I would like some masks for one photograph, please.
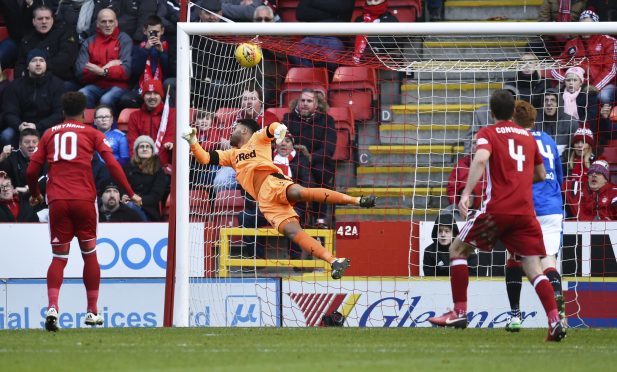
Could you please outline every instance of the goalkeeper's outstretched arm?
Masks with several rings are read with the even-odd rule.
[[[276,144],[280,144],[283,140],[284,139],[287,132],[287,127],[283,124],[276,122],[274,122],[269,125],[268,124],[267,133],[268,138],[274,139],[276,142]]]
[[[183,131],[182,137],[189,143],[191,151],[198,162],[202,164],[206,164],[219,165],[219,153],[216,151],[212,151],[208,152],[204,150],[198,142],[196,136],[196,128],[188,128],[184,133]]]

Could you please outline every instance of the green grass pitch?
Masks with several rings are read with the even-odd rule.
[[[91,329],[61,330],[56,334],[40,330],[0,331],[0,371],[166,371],[170,370],[197,371],[329,371],[337,370],[354,371],[437,371],[446,370],[469,371],[605,371],[614,369],[617,361],[617,329],[571,329],[566,339],[560,343],[544,343],[545,330],[525,329],[517,334],[510,334],[501,329],[468,329],[463,331],[450,329],[378,328],[265,328],[117,329]]]

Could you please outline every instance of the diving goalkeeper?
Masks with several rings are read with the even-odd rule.
[[[259,208],[272,226],[311,255],[330,263],[332,270],[331,277],[339,280],[350,265],[350,260],[346,258],[337,258],[324,248],[321,243],[307,234],[300,225],[298,216],[293,207],[296,202],[303,201],[323,203],[356,205],[367,208],[375,206],[375,195],[355,197],[324,188],[305,188],[295,183],[281,172],[280,168],[273,164],[271,143],[274,138],[279,144],[284,138],[288,128],[284,125],[276,122],[261,129],[255,120],[249,119],[241,119],[236,121],[230,140],[231,149],[225,150],[206,151],[199,145],[194,128],[187,129],[182,136],[189,142],[191,151],[199,163],[233,167],[236,172],[237,181],[259,204]]]

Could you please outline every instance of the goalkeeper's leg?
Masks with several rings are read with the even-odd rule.
[[[278,225],[278,231],[295,243],[312,256],[319,258],[329,263],[332,268],[332,277],[335,279],[340,279],[345,271],[350,265],[350,261],[345,258],[337,258],[330,252],[317,240],[306,233],[301,227],[297,218],[289,218]]]
[[[375,196],[371,195],[358,197],[354,197],[349,195],[325,188],[306,188],[294,183],[287,188],[287,196],[288,200],[293,202],[304,201],[331,204],[356,205],[361,207],[370,208],[375,206]]]

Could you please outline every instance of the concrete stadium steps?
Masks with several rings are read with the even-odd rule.
[[[421,81],[449,81],[453,82],[468,81],[501,81],[514,78],[516,74],[512,69],[515,63],[508,61],[476,61],[454,60],[447,60],[443,59],[424,61],[414,64],[415,72],[415,78]]]
[[[525,50],[529,42],[528,37],[510,36],[495,37],[475,36],[437,36],[425,38],[423,45],[423,59],[442,59],[446,58],[460,60],[501,60],[518,59]]]
[[[424,209],[418,208],[414,209],[408,208],[375,208],[367,209],[344,206],[337,206],[335,211],[336,221],[341,222],[370,221],[408,221],[413,218],[416,221],[435,221],[441,210],[438,208],[432,208]]]
[[[431,186],[440,186],[445,185],[452,170],[452,167],[429,166],[421,167],[398,166],[372,167],[361,166],[357,168],[357,186],[363,187],[364,186],[382,187],[396,185],[403,187],[420,186],[420,185]]]
[[[499,82],[474,82],[452,81],[449,82],[435,81],[424,83],[406,83],[401,86],[402,98],[402,103],[407,104],[477,104],[479,103],[488,104],[491,92],[497,89],[502,89],[503,83]]]
[[[464,151],[464,147],[456,145],[371,145],[367,149],[366,165],[384,166],[401,165],[411,165],[418,166],[422,165],[441,166],[446,166],[453,165],[458,155]]]
[[[392,123],[439,123],[448,124],[471,123],[474,111],[483,105],[481,104],[447,104],[443,105],[435,104],[402,104],[400,105],[391,105],[389,109]]]
[[[448,0],[444,2],[445,19],[450,21],[461,20],[476,20],[499,19],[518,20],[537,19],[539,15],[539,7],[543,4],[543,0]]]
[[[365,187],[347,188],[346,193],[353,196],[359,196],[373,194],[377,196],[376,205],[377,208],[418,208],[423,209],[444,207],[448,205],[446,187]]]
[[[414,144],[443,144],[456,145],[460,143],[471,126],[467,124],[452,124],[448,125],[442,124],[381,124],[379,127],[379,136],[381,144],[388,144],[392,145],[397,144],[405,145]]]

